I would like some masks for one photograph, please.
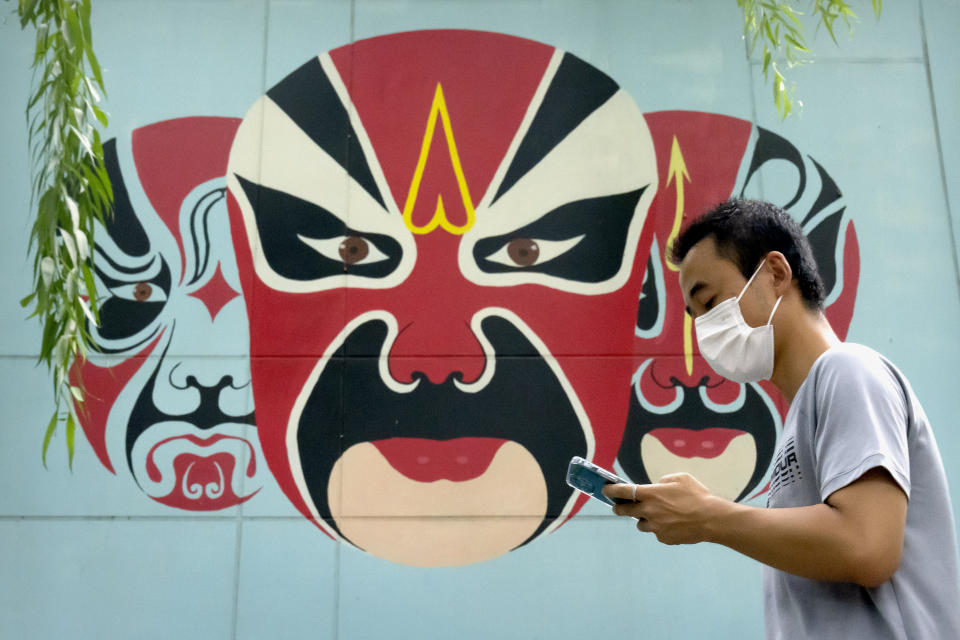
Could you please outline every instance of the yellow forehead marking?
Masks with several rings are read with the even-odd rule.
[[[431,107],[418,161],[403,211],[403,219],[406,226],[415,234],[427,234],[439,227],[453,235],[463,235],[474,225],[476,216],[457,150],[450,120],[441,85],[438,83]],[[443,206],[442,197],[438,194],[436,209],[432,218],[427,224],[421,226],[415,225],[412,219],[414,207],[435,131],[438,115],[440,117],[452,164],[467,217],[466,223],[460,226],[452,224],[447,217]]]
[[[692,319],[689,313],[684,312],[683,333],[683,338],[684,360],[685,366],[688,376],[692,375],[693,370]]]
[[[684,209],[684,179],[690,180],[677,138],[673,136],[667,186],[674,181],[676,190],[676,199],[675,216],[672,229],[666,243],[665,262],[668,268],[673,271],[678,271],[680,267],[671,260],[673,244],[680,232]]]

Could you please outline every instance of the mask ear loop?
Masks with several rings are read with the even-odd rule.
[[[783,298],[783,296],[780,296],[776,302],[774,306],[768,319],[767,325],[770,325],[772,323],[772,319],[777,309]]]
[[[739,302],[745,292],[759,272],[765,262],[765,257],[758,266],[745,285],[739,294],[736,298],[736,300],[739,304]]]

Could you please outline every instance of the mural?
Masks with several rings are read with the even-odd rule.
[[[107,298],[96,339],[100,352],[78,370],[92,395],[83,429],[109,470],[129,474],[146,495],[173,508],[215,510],[247,500],[267,482],[275,482],[294,506],[328,536],[394,562],[422,566],[464,565],[500,556],[562,526],[584,503],[563,481],[569,457],[577,454],[643,483],[681,469],[695,474],[716,492],[740,501],[762,494],[785,404],[768,383],[742,385],[717,377],[699,357],[668,250],[684,220],[732,194],[750,192],[765,175],[789,187],[781,202],[802,221],[828,282],[828,317],[842,336],[852,316],[859,271],[856,237],[839,190],[825,170],[783,138],[737,118],[680,110],[645,114],[612,78],[572,54],[529,40],[492,33],[453,30],[399,33],[354,43],[311,59],[268,91],[243,118],[187,118],[151,124],[108,146],[109,168],[119,197],[94,261]],[[191,360],[190,353],[219,353],[217,339],[240,334],[249,344],[223,346],[224,358]]]

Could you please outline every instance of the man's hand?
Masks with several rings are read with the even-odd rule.
[[[801,507],[768,509],[738,504],[713,495],[689,474],[672,474],[651,485],[618,484],[605,487],[603,491],[606,496],[638,501],[615,506],[614,513],[638,518],[637,529],[654,533],[661,542],[669,544],[686,544],[708,541],[721,544],[778,569],[811,579],[854,583],[873,588],[889,579],[899,567],[903,544],[908,501],[906,495],[885,468],[877,467],[866,472],[859,479],[830,495],[824,503]]]
[[[657,484],[639,485],[625,484],[607,485],[602,492],[609,497],[636,501],[617,505],[613,510],[618,515],[636,518],[638,530],[654,533],[660,542],[667,544],[691,544],[711,540],[711,521],[721,499],[711,494],[708,489],[691,475],[684,473],[665,475]]]

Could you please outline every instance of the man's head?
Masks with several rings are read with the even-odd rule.
[[[808,241],[800,227],[785,210],[764,201],[731,199],[716,206],[691,223],[677,238],[672,248],[674,264],[681,264],[694,247],[704,241],[711,240],[717,256],[731,262],[744,278],[749,278],[770,252],[779,252],[785,259],[805,306],[811,310],[823,311],[825,290]]]

